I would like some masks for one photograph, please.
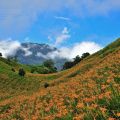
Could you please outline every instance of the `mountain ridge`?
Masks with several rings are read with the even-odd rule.
[[[14,55],[17,56],[19,62],[23,64],[34,65],[42,64],[45,61],[49,59],[52,59],[54,61],[55,65],[58,69],[59,70],[63,68],[60,66],[64,66],[63,65],[66,60],[66,59],[57,57],[53,59],[53,58],[49,56],[48,58],[48,54],[52,53],[58,51],[56,52],[60,51],[58,49],[47,44],[31,43],[31,42],[29,43],[23,43],[21,44],[21,48],[17,50],[16,54]]]

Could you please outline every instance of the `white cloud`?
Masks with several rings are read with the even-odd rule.
[[[60,16],[55,16],[55,20],[56,19],[67,21],[70,21],[71,19],[66,17]]]
[[[78,55],[81,56],[83,53],[88,52],[91,54],[96,52],[101,49],[103,48],[98,44],[94,42],[90,41],[85,41],[75,44],[71,47],[62,47],[58,50],[51,52],[46,55],[45,55],[40,52],[38,52],[36,56],[41,57],[43,57],[45,59],[50,59],[61,58],[65,58],[69,60],[71,60]],[[0,45],[0,51],[3,55],[3,57],[12,56],[14,56],[16,53],[18,49],[20,49],[24,51],[26,53],[23,55],[27,57],[33,54],[32,53],[30,50],[30,46],[25,47],[21,46],[20,42],[16,41],[14,41],[9,39],[7,40],[1,40]],[[64,29],[63,33],[67,33],[68,32]],[[54,49],[52,46],[51,49],[53,48]]]
[[[2,53],[3,57],[7,58],[8,56],[12,56],[16,55],[17,50],[22,50],[24,52],[24,56],[27,56],[25,57],[32,55],[32,52],[30,50],[30,46],[24,47],[23,47],[19,41],[10,39],[5,39],[7,40],[0,40],[0,52]],[[33,46],[34,48],[34,45]]]
[[[30,48],[21,47],[21,50],[23,50],[25,54],[23,55],[27,57],[33,54],[32,53],[29,49]]]
[[[56,41],[55,44],[56,46],[61,44],[62,43],[66,40],[68,40],[71,36],[70,35],[67,27],[65,27],[62,32],[61,34],[56,37]]]
[[[59,49],[61,50],[53,52],[48,54],[47,56],[50,58],[55,59],[56,57],[65,58],[71,60],[78,55],[81,56],[83,53],[88,52],[91,54],[92,54],[100,50],[102,47],[98,44],[94,42],[84,41],[85,42],[78,43],[73,45],[73,46],[69,48],[67,47],[63,47]]]
[[[1,40],[0,43],[0,52],[2,53],[3,57],[11,56],[15,55],[16,51],[21,47],[21,45],[18,41],[14,41],[9,39],[7,40]]]
[[[40,52],[38,52],[36,56],[39,57],[43,57],[41,58],[47,59],[48,57]]]

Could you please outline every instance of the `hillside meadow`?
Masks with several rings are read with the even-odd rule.
[[[30,73],[30,69],[29,66],[22,65],[20,64],[16,64],[12,62],[8,63],[6,59],[0,57],[0,119],[3,120],[119,120],[120,118],[120,39],[117,40],[98,52],[86,58],[78,64],[72,68],[67,70],[56,73],[43,75],[41,74],[34,74]],[[25,78],[18,75],[18,69],[22,67],[26,72]],[[49,87],[46,88],[44,87],[45,83],[49,84]],[[11,71],[12,68],[14,68],[15,72]]]

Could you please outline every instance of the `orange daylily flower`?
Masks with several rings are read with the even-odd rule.
[[[78,103],[77,108],[83,108],[84,106],[84,104],[82,103]]]

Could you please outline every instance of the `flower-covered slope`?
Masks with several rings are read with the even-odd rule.
[[[7,120],[15,119],[16,120],[53,120],[119,120],[120,118],[120,61],[120,38],[118,40],[102,50],[87,58],[77,65],[71,69],[55,74],[45,76],[36,74],[37,75],[27,74],[27,76],[29,79],[33,78],[40,82],[41,86],[35,91],[31,94],[18,94],[20,95],[10,97],[0,101],[0,119]],[[47,89],[43,86],[46,81],[50,85]]]

